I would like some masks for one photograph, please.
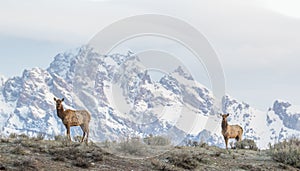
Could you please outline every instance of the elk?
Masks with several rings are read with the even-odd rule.
[[[228,148],[228,141],[230,138],[234,138],[238,141],[241,141],[242,139],[243,130],[241,126],[237,125],[229,125],[227,121],[227,116],[228,118],[229,114],[220,114],[220,115],[222,118],[221,129],[222,127],[222,134],[224,138],[226,147],[227,150]]]
[[[69,110],[71,109],[64,110],[62,103],[64,100],[64,98],[60,99],[56,99],[54,96],[54,100],[56,103],[56,108],[58,117],[61,119],[67,130],[67,137],[71,142],[70,131],[70,127],[75,126],[80,126],[83,132],[83,137],[82,135],[81,144],[84,140],[85,136],[86,136],[86,144],[88,143],[89,131],[89,123],[91,118],[90,113],[86,110]]]

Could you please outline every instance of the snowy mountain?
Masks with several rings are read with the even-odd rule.
[[[213,145],[224,146],[221,130],[221,119],[218,113],[230,113],[229,124],[240,124],[244,130],[244,138],[254,139],[261,148],[267,147],[268,143],[273,143],[292,136],[300,136],[300,109],[287,102],[276,100],[271,108],[267,111],[260,111],[253,108],[248,104],[234,99],[229,96],[224,96],[221,108],[216,108],[212,92],[192,78],[183,66],[179,66],[172,72],[165,75],[158,81],[152,80],[151,75],[137,57],[132,52],[124,55],[114,54],[107,56],[99,55],[86,45],[73,51],[58,54],[47,69],[35,68],[24,71],[22,75],[11,78],[0,77],[0,126],[3,135],[7,135],[14,132],[32,135],[42,133],[50,137],[65,134],[65,129],[61,121],[57,116],[53,97],[65,98],[64,108],[73,109],[87,109],[92,115],[90,126],[91,131],[90,136],[93,141],[118,140],[130,136],[146,136],[150,134],[168,136],[174,144],[181,144],[190,139],[196,141],[203,141]],[[71,132],[72,136],[82,134],[79,128],[72,127]]]

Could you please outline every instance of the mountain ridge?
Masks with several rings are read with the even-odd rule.
[[[217,113],[231,113],[229,124],[240,124],[244,129],[244,138],[255,140],[260,148],[266,148],[268,144],[294,136],[300,136],[300,112],[295,109],[291,110],[293,105],[287,102],[275,100],[272,107],[264,112],[256,109],[227,95],[222,100],[222,106],[217,108],[213,105],[215,100],[211,91],[196,81],[180,66],[171,73],[164,76],[157,82],[151,80],[151,77],[135,55],[131,53],[125,55],[119,54],[114,54],[107,56],[99,55],[87,46],[56,55],[47,69],[35,68],[24,70],[23,75],[5,79],[1,76],[0,83],[0,117],[2,134],[7,135],[14,132],[32,135],[43,133],[51,137],[58,135],[65,134],[65,129],[60,120],[56,115],[53,97],[65,98],[65,108],[80,109],[86,108],[92,113],[91,130],[91,137],[93,141],[118,140],[123,137],[134,136],[146,136],[150,134],[166,135],[177,145],[189,139],[200,141],[207,141],[210,145],[224,146],[221,132],[220,120]],[[72,128],[72,135],[81,135],[81,130],[77,128]]]

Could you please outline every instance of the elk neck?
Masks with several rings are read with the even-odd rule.
[[[57,106],[56,110],[57,108],[57,113],[58,117],[62,119],[64,115],[64,109],[62,104],[59,109]]]
[[[227,130],[227,126],[228,126],[227,120],[223,119],[222,121],[221,128],[222,126],[222,130]]]

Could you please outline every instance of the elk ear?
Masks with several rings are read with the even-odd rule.
[[[64,101],[64,99],[63,97],[61,101]]]
[[[56,101],[57,100],[54,96],[54,101]]]
[[[218,114],[221,116],[222,118],[222,114]]]
[[[227,116],[228,118],[229,114],[228,112],[226,116]]]

